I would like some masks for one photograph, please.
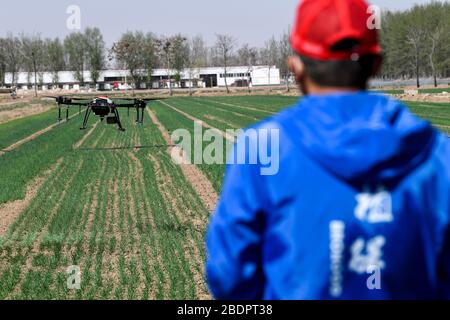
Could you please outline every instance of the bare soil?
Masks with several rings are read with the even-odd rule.
[[[1,156],[7,152],[9,152],[30,141],[51,130],[60,124],[56,123],[48,127],[38,131],[27,137],[21,140],[20,140],[6,148],[2,150],[0,150],[0,156]],[[76,114],[73,115],[68,118],[70,119],[74,117],[78,115]]]
[[[206,209],[210,212],[214,210],[218,200],[218,196],[215,191],[211,183],[196,165],[190,164],[181,164],[182,171],[186,178],[191,184],[199,196],[203,203]],[[151,110],[147,109],[148,114],[161,133],[164,139],[168,145],[174,145],[168,132],[164,127],[159,121],[156,116]],[[182,163],[189,163],[187,157],[181,149],[174,147],[178,149],[178,152],[183,159]],[[171,147],[167,150],[170,155],[172,152]]]
[[[405,94],[399,95],[394,95],[394,97],[400,100],[404,101],[425,102],[447,103],[450,103],[450,93],[448,94],[427,94],[409,95]]]
[[[3,112],[0,108],[0,124],[8,122],[14,120],[42,113],[47,111],[51,109],[51,106],[47,105],[39,104],[32,104],[34,105],[20,107],[9,110],[4,110]]]
[[[7,204],[0,205],[0,236],[3,236],[7,231],[11,225],[17,218],[24,209],[27,208],[30,203],[34,198],[43,184],[50,176],[60,165],[63,162],[61,157],[50,169],[46,171],[41,175],[35,178],[27,187],[24,200],[22,199],[6,203]]]

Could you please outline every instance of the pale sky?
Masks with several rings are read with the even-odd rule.
[[[274,35],[278,36],[292,24],[296,7],[300,0],[155,0],[48,0],[0,0],[0,36],[4,36],[9,32],[18,33],[23,32],[31,34],[39,33],[44,37],[63,37],[72,31],[66,27],[66,22],[69,17],[65,10],[71,5],[77,5],[81,10],[81,28],[90,27],[99,27],[103,33],[106,43],[110,45],[119,38],[122,33],[128,30],[137,30],[167,35],[181,33],[187,36],[202,34],[210,46],[214,42],[216,33],[226,33],[235,37],[240,44],[247,43],[253,46],[262,46],[267,39]],[[393,10],[410,8],[415,3],[426,3],[432,0],[371,0],[372,4]]]

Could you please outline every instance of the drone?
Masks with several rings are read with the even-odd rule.
[[[90,100],[86,98],[79,98],[63,96],[46,96],[44,97],[54,99],[58,105],[58,122],[62,122],[61,111],[62,104],[63,105],[67,106],[66,111],[66,123],[69,119],[69,106],[78,106],[81,114],[81,107],[87,107],[82,125],[80,129],[85,131],[91,112],[96,116],[98,116],[102,122],[106,119],[106,124],[117,124],[119,131],[125,131],[122,125],[118,108],[128,108],[128,116],[131,108],[136,109],[136,124],[142,125],[144,118],[144,109],[147,107],[147,101],[158,100],[154,98],[149,99],[127,98],[115,98],[116,101],[125,101],[128,103],[117,103],[113,100],[105,96],[100,96]]]

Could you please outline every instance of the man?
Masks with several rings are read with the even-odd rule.
[[[300,5],[291,40],[296,55],[287,62],[306,96],[297,105],[253,127],[259,132],[264,128],[278,129],[280,150],[269,150],[279,155],[279,171],[272,175],[261,175],[262,163],[228,165],[220,202],[211,220],[207,236],[207,280],[212,293],[218,299],[430,299],[450,298],[450,145],[447,137],[410,113],[403,104],[384,96],[366,91],[368,80],[380,69],[381,58],[376,29],[368,28],[368,5],[362,0],[305,0]],[[247,139],[248,150],[261,141],[260,137]],[[240,155],[243,149],[235,148],[232,156]]]

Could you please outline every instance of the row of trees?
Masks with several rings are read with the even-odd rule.
[[[228,92],[227,73],[229,66],[234,65],[247,66],[249,74],[255,65],[267,65],[271,67],[277,65],[281,67],[283,76],[288,77],[288,72],[285,61],[291,53],[288,33],[283,34],[280,39],[272,37],[263,48],[250,47],[247,43],[237,48],[237,39],[225,34],[217,34],[214,46],[209,47],[200,35],[190,38],[185,37],[180,34],[169,37],[158,37],[151,33],[133,32],[127,32],[115,43],[110,51],[110,60],[115,60],[119,67],[129,70],[132,79],[136,86],[143,82],[150,83],[152,71],[156,68],[166,69],[169,76],[168,82],[170,91],[172,81],[179,82],[181,78],[181,72],[185,69],[189,70],[189,80],[193,81],[194,71],[204,67],[219,66],[224,67],[224,77],[226,89]]]
[[[62,42],[59,38],[53,39],[42,39],[40,35],[29,35],[23,34],[16,36],[10,34],[4,39],[0,38],[0,86],[4,85],[6,72],[10,72],[12,76],[12,82],[17,83],[17,72],[24,71],[28,73],[28,82],[36,84],[42,81],[43,73],[47,71],[52,73],[53,79],[53,83],[58,84],[58,72],[65,70],[73,70],[75,78],[81,83],[84,84],[84,70],[90,70],[94,83],[99,78],[100,72],[105,66],[105,45],[102,34],[98,28],[88,28],[82,33],[73,33],[68,36]]]
[[[107,50],[100,30],[96,28],[88,28],[83,33],[79,32],[71,33],[62,41],[58,39],[42,39],[40,35],[27,35],[23,34],[16,36],[10,34],[4,39],[0,38],[0,86],[4,85],[6,72],[12,73],[12,82],[17,83],[17,75],[19,71],[27,71],[29,84],[42,82],[43,72],[52,72],[53,83],[58,84],[58,72],[65,70],[71,70],[76,80],[83,85],[85,81],[84,70],[90,70],[93,83],[98,81],[101,70],[108,67],[116,67],[128,70],[135,87],[139,87],[141,83],[151,84],[152,71],[157,68],[167,69],[169,76],[169,89],[172,90],[172,82],[180,82],[182,70],[188,69],[190,80],[194,81],[195,70],[203,67],[218,66],[224,67],[225,82],[228,91],[227,70],[231,65],[247,66],[249,74],[255,65],[280,66],[283,76],[288,77],[288,72],[285,61],[290,53],[289,35],[287,31],[278,39],[272,37],[263,48],[252,47],[246,43],[239,47],[236,39],[228,35],[217,35],[214,46],[208,46],[203,38],[199,35],[189,38],[179,34],[168,37],[163,36],[159,37],[152,33],[134,32],[127,32]]]
[[[420,87],[420,77],[433,77],[436,87],[438,77],[450,77],[450,2],[434,1],[425,5],[416,5],[408,11],[400,12],[386,12],[382,15],[381,38],[385,56],[385,61],[382,76],[386,79],[407,79],[416,78],[417,86]]]
[[[225,84],[228,92],[227,69],[233,65],[248,66],[248,74],[257,65],[277,66],[286,82],[290,76],[286,61],[287,57],[292,54],[289,39],[289,32],[285,32],[280,36],[270,38],[261,49],[245,44],[238,46],[237,39],[225,34],[216,35],[216,42],[209,47],[200,35],[189,38],[179,34],[170,37],[158,36],[152,33],[134,32],[127,32],[110,48],[106,48],[101,31],[96,28],[87,28],[84,32],[72,33],[63,40],[58,39],[43,39],[38,35],[31,36],[23,34],[16,36],[10,34],[4,39],[0,38],[0,86],[4,85],[6,71],[12,73],[13,83],[17,81],[16,77],[19,71],[27,71],[29,76],[29,83],[37,83],[42,80],[43,71],[47,71],[53,73],[53,83],[58,83],[58,71],[71,70],[78,82],[84,84],[84,70],[90,70],[93,82],[97,81],[101,70],[108,67],[116,67],[129,70],[132,81],[137,88],[143,83],[151,84],[151,72],[157,68],[167,69],[169,89],[172,90],[172,82],[180,82],[182,70],[188,69],[191,82],[197,68],[212,66],[220,66],[224,68]],[[438,77],[450,77],[450,2],[433,1],[425,5],[416,5],[409,10],[401,12],[382,12],[381,39],[385,57],[385,62],[382,74],[383,79],[404,79],[417,78],[417,86],[420,86],[419,78],[425,76],[434,76],[436,86]]]

